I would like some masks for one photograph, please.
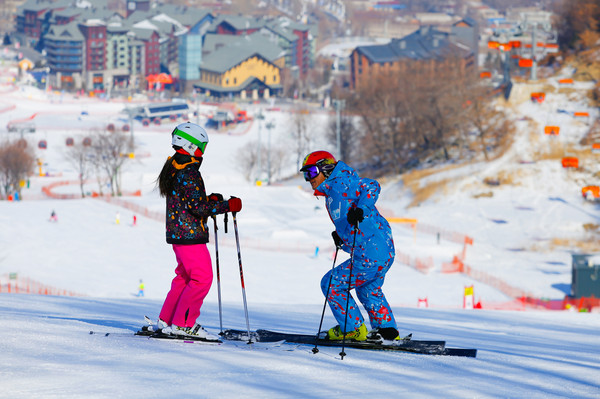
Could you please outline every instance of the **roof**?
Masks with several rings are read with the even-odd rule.
[[[260,86],[267,87],[271,89],[278,89],[282,88],[282,85],[276,84],[267,85],[259,79],[253,76],[248,78],[243,82],[239,85],[234,87],[224,87],[208,83],[200,82],[194,83],[194,87],[196,87],[208,90],[212,92],[226,93],[236,91],[240,91],[245,89],[252,84],[255,83]]]
[[[226,23],[233,27],[235,30],[240,31],[251,29],[258,29],[262,28],[265,24],[265,20],[262,18],[248,17],[240,15],[219,15],[213,22],[213,26],[215,28],[223,23]]]
[[[276,35],[282,38],[291,43],[297,40],[298,38],[293,32],[293,28],[291,28],[289,20],[280,18],[267,22],[264,27],[264,28],[272,32]]]
[[[48,32],[44,37],[45,40],[62,41],[84,41],[84,37],[80,31],[78,27],[78,22],[73,21],[73,22],[63,25],[55,25],[51,26]]]
[[[166,4],[157,4],[153,9],[158,13],[162,13],[167,15],[178,21],[178,22],[187,27],[192,27],[204,19],[208,16],[212,16],[211,10],[209,9],[189,8],[185,6]]]
[[[442,32],[430,27],[423,27],[415,32],[400,39],[394,39],[386,45],[360,46],[354,50],[366,56],[370,61],[378,63],[393,62],[402,59],[424,60],[429,59],[443,59],[453,55],[465,58],[473,53],[464,46],[455,43],[450,40],[448,33]]]
[[[473,27],[477,26],[477,23],[473,18],[469,17],[464,17],[464,18],[454,23],[453,26],[460,25],[458,24],[464,23],[471,27]]]
[[[17,7],[17,14],[22,16],[24,11],[34,11],[38,12],[46,10],[66,7],[68,5],[63,1],[57,2],[53,0],[27,0],[25,3]]]
[[[207,34],[205,38],[204,51],[208,52],[203,58],[200,68],[203,70],[222,73],[250,58],[255,55],[263,59],[268,62],[273,63],[285,55],[284,50],[275,43],[269,40],[258,32],[251,35],[241,36]]]
[[[155,32],[158,34],[158,31],[152,28],[152,26],[148,25],[149,26],[139,27],[132,27],[128,33],[129,36],[133,35],[136,38],[141,40],[144,41],[150,40]]]

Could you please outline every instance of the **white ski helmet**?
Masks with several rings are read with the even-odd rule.
[[[200,126],[190,122],[186,122],[176,126],[172,133],[172,145],[181,147],[185,151],[192,156],[203,156],[206,146],[209,141],[207,132]]]

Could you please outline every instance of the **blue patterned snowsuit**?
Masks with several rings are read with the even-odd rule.
[[[360,178],[354,170],[340,160],[330,176],[316,188],[316,192],[326,196],[326,206],[338,234],[343,241],[342,249],[346,252],[351,253],[354,237],[354,230],[347,220],[348,210],[354,206],[362,208],[364,213],[364,220],[360,223],[354,251],[354,262],[350,287],[355,289],[357,297],[367,310],[372,328],[381,327],[397,327],[392,311],[382,291],[385,275],[393,263],[395,253],[393,239],[389,223],[379,212],[375,206],[381,188],[377,181],[366,178]],[[334,316],[343,331],[348,291],[348,278],[351,260],[349,259],[327,273],[321,280],[322,291],[326,296],[331,275],[331,286],[327,299]],[[350,293],[346,332],[359,328],[364,320],[356,303]]]

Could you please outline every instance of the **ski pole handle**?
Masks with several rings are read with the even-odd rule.
[[[224,215],[224,232],[227,233],[228,229],[228,215],[227,211]]]

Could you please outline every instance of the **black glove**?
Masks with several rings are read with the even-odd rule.
[[[343,244],[343,241],[338,234],[337,231],[333,231],[332,233],[332,237],[334,241],[336,248],[341,249]]]
[[[361,208],[355,207],[357,208],[353,208],[349,209],[347,216],[347,219],[350,224],[355,227],[358,227],[358,223],[363,221],[364,219],[363,211]]]
[[[222,194],[217,193],[213,193],[209,195],[208,198],[211,201],[223,201],[223,197]]]

